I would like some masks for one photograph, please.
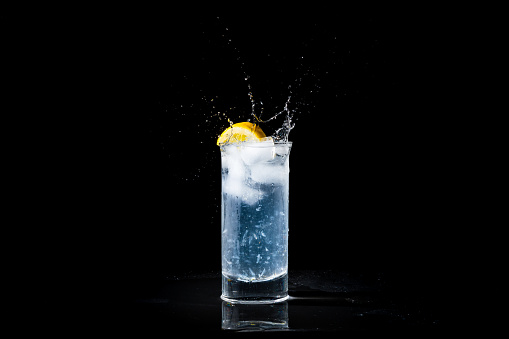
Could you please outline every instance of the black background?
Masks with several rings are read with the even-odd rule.
[[[446,266],[442,259],[446,252],[444,234],[448,232],[449,218],[445,216],[450,200],[448,150],[443,147],[448,131],[446,107],[441,104],[441,90],[447,83],[443,41],[430,36],[436,23],[412,15],[388,17],[338,14],[304,15],[277,14],[207,15],[152,13],[85,21],[75,47],[79,52],[78,72],[87,81],[85,107],[84,120],[91,122],[90,171],[83,180],[94,195],[86,204],[88,225],[85,232],[93,239],[92,251],[98,253],[94,276],[106,292],[131,297],[143,294],[169,277],[188,272],[220,271],[220,155],[215,139],[228,126],[227,117],[237,123],[251,118],[247,84],[251,85],[255,100],[263,102],[265,118],[281,110],[290,93],[295,126],[289,137],[293,144],[290,160],[290,226],[289,269],[313,269],[381,273],[400,287],[430,295],[439,290]],[[282,124],[281,119],[261,127],[269,134]]]

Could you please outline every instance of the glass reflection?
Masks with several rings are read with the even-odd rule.
[[[265,330],[288,329],[288,302],[286,301],[269,304],[243,304],[224,301],[222,303],[222,329],[231,330]]]

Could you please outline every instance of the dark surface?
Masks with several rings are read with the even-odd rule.
[[[285,319],[289,327],[284,329],[263,329],[263,331],[292,333],[313,332],[327,333],[339,331],[349,332],[366,331],[419,334],[443,331],[444,325],[443,310],[436,309],[434,303],[437,299],[430,291],[413,290],[414,286],[401,289],[401,284],[394,283],[384,274],[355,274],[329,270],[324,271],[298,271],[290,272],[289,288],[290,298],[282,306],[287,313]],[[193,332],[200,331],[229,333],[233,331],[221,329],[225,314],[222,313],[223,301],[219,298],[221,287],[219,273],[212,272],[201,274],[190,273],[168,277],[157,286],[152,285],[150,289],[142,289],[136,297],[118,302],[106,302],[103,306],[107,327],[117,331],[121,330],[130,333],[167,335],[179,329]],[[271,305],[266,305],[251,315],[255,319],[271,314]],[[250,320],[249,305],[243,314],[243,320]],[[238,331],[260,332],[260,328],[249,328]]]

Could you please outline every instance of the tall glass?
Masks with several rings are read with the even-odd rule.
[[[289,155],[292,143],[288,142],[275,143],[271,142],[246,142],[238,144],[221,145],[222,181],[222,209],[221,214],[222,230],[222,300],[245,303],[254,302],[275,302],[285,300],[288,296],[288,243]]]

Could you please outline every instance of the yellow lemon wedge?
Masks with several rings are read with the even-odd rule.
[[[261,139],[266,138],[265,134],[259,126],[254,124],[250,122],[242,122],[231,125],[233,126],[227,128],[219,137],[217,141],[217,145],[228,143],[235,143],[247,141],[261,141]]]

